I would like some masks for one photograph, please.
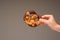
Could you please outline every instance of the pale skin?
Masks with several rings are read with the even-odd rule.
[[[43,23],[41,24],[47,24],[50,28],[50,29],[54,30],[58,32],[60,32],[60,24],[57,23],[53,15],[43,15],[41,19],[39,20]]]

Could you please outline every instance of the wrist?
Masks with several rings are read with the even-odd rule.
[[[60,32],[60,25],[58,23],[54,22],[50,25],[48,26],[53,30],[58,31],[56,32]]]
[[[60,25],[58,23],[55,27],[56,31],[59,32],[60,32]]]

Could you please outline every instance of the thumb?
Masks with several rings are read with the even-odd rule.
[[[40,20],[42,24],[47,24],[49,22],[45,19],[39,19],[39,22]]]

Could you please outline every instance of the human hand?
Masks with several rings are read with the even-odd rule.
[[[54,15],[43,15],[41,19],[40,17],[40,22],[41,20],[42,24],[46,24],[50,26],[52,26],[54,24],[55,26],[56,22],[53,16]]]
[[[57,23],[56,22],[53,15],[43,15],[41,19],[40,17],[40,20],[42,24],[46,24],[52,29],[56,31],[60,32],[60,25]]]

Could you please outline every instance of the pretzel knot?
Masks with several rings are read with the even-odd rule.
[[[32,27],[35,27],[41,24],[41,21],[38,20],[42,17],[40,16],[34,11],[27,11],[24,16],[24,18],[23,18],[25,23]]]

